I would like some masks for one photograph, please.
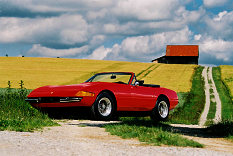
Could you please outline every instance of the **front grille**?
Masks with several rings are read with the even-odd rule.
[[[81,101],[82,98],[80,97],[39,97],[37,98],[29,98],[24,101],[26,101],[30,103],[60,103],[73,102],[77,102]]]
[[[60,102],[62,103],[69,102],[77,102],[81,101],[82,98],[78,97],[67,97],[65,98],[60,98]]]
[[[39,103],[59,103],[60,101],[60,97],[41,97],[43,98],[39,98]]]

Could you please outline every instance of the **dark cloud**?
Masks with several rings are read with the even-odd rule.
[[[1,2],[0,0],[0,17],[15,17],[26,18],[24,17],[30,18],[34,18],[39,16],[41,17],[45,17],[58,16],[62,14],[63,13],[47,12],[34,12],[26,8],[21,8],[17,6],[4,2]]]

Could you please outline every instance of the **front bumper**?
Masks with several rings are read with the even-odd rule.
[[[50,107],[71,107],[88,106],[88,107],[90,106],[94,103],[95,99],[91,97],[30,97],[27,99],[24,100],[28,102],[32,105],[32,106],[37,108]]]
[[[82,97],[40,97],[36,98],[29,98],[24,100],[28,102],[31,104],[47,103],[63,103],[76,102],[80,102],[82,99]]]

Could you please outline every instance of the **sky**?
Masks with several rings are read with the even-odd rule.
[[[233,0],[123,0],[38,0],[0,0],[0,56],[14,56],[37,57],[51,57],[74,58],[87,59],[110,60],[142,62],[149,62],[158,57],[165,55],[166,49],[166,45],[199,45],[199,64],[219,65],[224,64],[233,65]]]

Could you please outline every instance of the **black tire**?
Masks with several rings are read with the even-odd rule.
[[[104,92],[102,93],[100,93],[97,97],[94,103],[91,108],[92,116],[93,114],[94,119],[98,120],[102,120],[106,121],[107,120],[111,120],[113,117],[115,113],[116,109],[115,101],[113,99],[108,93]]]
[[[155,121],[166,121],[169,115],[169,106],[170,108],[169,100],[167,98],[163,97],[159,97],[157,100],[156,104],[154,108],[151,113],[151,119]]]

